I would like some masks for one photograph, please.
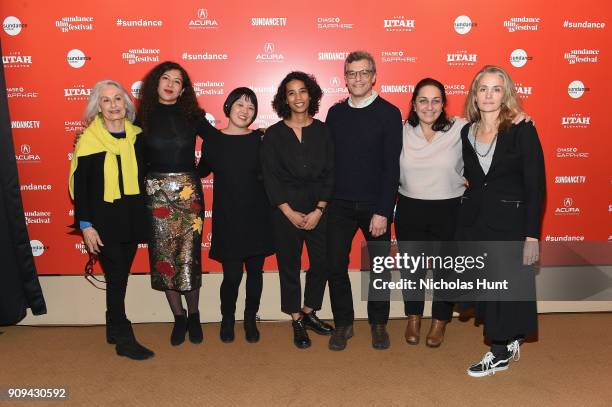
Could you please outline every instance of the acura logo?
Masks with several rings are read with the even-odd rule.
[[[31,153],[31,149],[29,145],[25,144],[24,144],[22,145],[21,146],[21,153],[24,154],[29,154]]]
[[[198,18],[201,19],[205,19],[209,16],[208,15],[207,9],[201,8],[203,9],[198,9],[197,14]]]
[[[273,53],[275,48],[274,44],[272,43],[265,43],[264,48],[264,52],[269,53]]]
[[[338,77],[332,77],[330,81],[330,85],[335,87],[340,86],[340,81]]]
[[[573,199],[569,197],[566,197],[563,202],[565,207],[571,207],[573,204]]]

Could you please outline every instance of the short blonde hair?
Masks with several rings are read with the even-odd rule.
[[[83,117],[83,122],[85,126],[89,125],[99,113],[99,99],[101,90],[106,86],[114,86],[119,89],[126,104],[126,118],[131,122],[133,122],[135,117],[135,108],[126,90],[117,82],[113,80],[102,80],[97,82],[92,89]]]
[[[495,74],[502,78],[504,91],[499,116],[499,130],[501,131],[510,126],[513,118],[517,115],[522,112],[519,99],[516,92],[514,82],[506,71],[502,67],[491,65],[486,65],[476,74],[471,84],[469,92],[466,99],[465,110],[466,119],[471,122],[477,122],[481,120],[481,115],[477,103],[477,93],[479,84],[482,78],[486,74]]]

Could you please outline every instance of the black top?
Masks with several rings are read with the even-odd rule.
[[[335,145],[335,184],[334,199],[370,203],[375,205],[375,213],[391,219],[399,184],[399,159],[402,147],[402,119],[399,109],[379,96],[369,105],[362,108],[354,108],[348,105],[348,99],[331,107],[327,116],[326,123],[329,127]]]
[[[199,120],[186,120],[177,105],[166,105],[158,103],[156,107],[150,116],[150,122],[146,128],[146,134],[144,134],[144,144],[147,169],[151,171],[166,173],[177,172],[189,172],[195,170],[195,142],[196,135],[204,136],[213,132],[215,128],[208,122],[204,116]]]
[[[212,218],[212,239],[209,257],[220,261],[244,259],[251,256],[273,254],[273,243],[270,224],[270,205],[264,189],[259,162],[259,155],[262,133],[256,130],[246,135],[226,135],[216,129],[207,139],[203,147],[199,167],[200,177],[207,177],[212,171],[214,175]]]
[[[329,201],[332,195],[334,182],[333,175],[333,145],[327,126],[315,118],[310,125],[302,128],[302,142],[299,141],[294,131],[282,121],[269,127],[263,139],[261,159],[265,187],[271,204],[276,207],[283,203],[288,203],[291,208],[302,213],[309,213],[315,209],[319,201]]]
[[[473,147],[468,138],[470,124],[465,125],[461,132],[464,167],[464,175],[470,183],[461,200],[459,219],[459,226],[469,226],[481,218],[490,228],[500,231],[507,231],[508,240],[521,239],[527,237],[540,238],[541,226],[545,194],[545,172],[542,148],[536,130],[531,123],[522,122],[498,134],[497,141],[489,172],[485,175]],[[481,240],[488,240],[484,236]]]
[[[130,242],[146,240],[148,233],[147,221],[144,201],[143,136],[139,134],[134,145],[138,167],[138,180],[141,194],[135,195],[124,195],[120,156],[117,154],[121,198],[110,203],[104,201],[104,168],[105,152],[78,157],[78,164],[74,176],[74,216],[75,222],[72,226],[78,229],[80,221],[90,221],[98,233],[103,243],[110,242]],[[110,133],[117,138],[124,138],[126,133]]]

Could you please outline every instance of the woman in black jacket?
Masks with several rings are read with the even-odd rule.
[[[282,120],[270,127],[266,132],[262,146],[262,165],[265,187],[271,203],[275,208],[272,217],[272,221],[281,288],[281,311],[291,315],[295,345],[299,348],[308,348],[311,343],[305,328],[323,335],[332,335],[333,327],[317,318],[315,311],[321,308],[327,278],[326,261],[326,231],[327,217],[325,210],[333,190],[333,146],[327,125],[312,117],[318,112],[322,91],[313,76],[300,72],[291,72],[282,81],[272,103],[274,109]],[[300,277],[302,250],[305,242],[307,247],[310,267],[306,275],[303,307]]]
[[[223,111],[229,120],[227,128],[213,132],[208,138],[202,149],[202,156],[199,164],[200,176],[205,177],[214,172],[212,220],[212,238],[209,257],[223,263],[223,280],[220,290],[222,320],[220,330],[221,341],[228,343],[234,340],[234,333],[236,302],[244,268],[247,274],[244,319],[245,338],[249,342],[258,342],[260,335],[255,322],[259,308],[263,285],[263,266],[265,257],[273,253],[273,245],[270,220],[270,205],[263,186],[259,157],[261,140],[263,135],[260,131],[248,129],[257,116],[257,99],[255,94],[250,88],[240,87],[230,92],[223,106]]]
[[[502,68],[494,66],[485,66],[474,78],[466,102],[466,116],[470,122],[461,131],[464,166],[464,173],[469,185],[461,199],[457,234],[458,240],[473,242],[490,242],[484,246],[489,252],[486,269],[486,278],[497,277],[512,279],[520,285],[511,286],[510,297],[500,301],[500,295],[489,292],[486,300],[476,302],[476,318],[484,324],[484,336],[491,344],[491,350],[485,354],[481,361],[471,366],[467,371],[470,376],[479,377],[507,369],[511,359],[519,360],[521,341],[527,336],[534,334],[537,329],[537,312],[534,294],[535,284],[532,266],[539,258],[538,245],[545,192],[544,159],[538,135],[532,123],[522,122],[513,126],[511,121],[520,111],[518,100],[512,80]]]
[[[116,81],[104,80],[94,85],[83,120],[88,126],[77,142],[71,164],[69,184],[75,207],[75,227],[82,229],[84,242],[89,253],[98,255],[106,278],[107,330],[107,343],[116,343],[116,354],[138,360],[150,358],[155,353],[136,342],[130,321],[126,317],[124,303],[129,273],[139,242],[146,240],[147,230],[143,191],[143,169],[141,129],[130,122],[134,119],[134,108],[126,91]]]

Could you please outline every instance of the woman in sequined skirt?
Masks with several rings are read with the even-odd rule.
[[[195,148],[196,136],[204,137],[216,129],[206,120],[204,111],[199,106],[189,76],[181,66],[173,62],[163,62],[152,69],[143,80],[136,122],[143,128],[144,134],[143,138],[147,171],[145,182],[147,207],[149,212],[151,234],[149,244],[149,256],[152,288],[165,293],[175,320],[170,342],[175,346],[184,342],[187,330],[192,343],[201,343],[203,339],[199,313],[199,292],[201,285],[201,246],[204,215],[204,205],[200,180],[195,164]],[[188,314],[183,307],[182,296],[186,299]]]

